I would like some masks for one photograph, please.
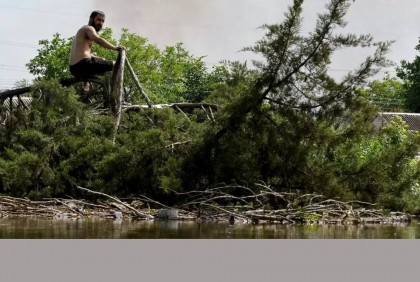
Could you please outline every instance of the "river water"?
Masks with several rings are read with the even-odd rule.
[[[63,219],[17,218],[0,218],[0,238],[17,239],[158,239],[162,238],[191,239],[395,239],[413,239],[420,238],[420,222],[415,221],[408,224],[343,225],[294,225],[260,224],[256,225],[246,224],[229,225],[228,223],[200,223],[185,221],[147,221],[121,220],[117,221],[101,219],[94,220],[90,219]]]

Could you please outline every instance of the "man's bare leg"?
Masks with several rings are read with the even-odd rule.
[[[85,93],[89,93],[92,89],[92,86],[90,82],[84,82],[84,86],[83,90]]]

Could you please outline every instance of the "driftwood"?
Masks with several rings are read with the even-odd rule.
[[[116,202],[127,208],[127,209],[133,211],[136,216],[143,217],[147,219],[151,219],[155,218],[153,216],[139,211],[128,204],[121,201],[117,198],[106,194],[88,189],[83,187],[77,186],[77,188],[87,192],[92,193],[98,195],[104,196],[111,199]]]
[[[87,217],[116,218],[154,219],[170,213],[178,215],[173,219],[182,220],[195,220],[199,222],[227,222],[231,224],[238,222],[255,224],[260,223],[300,224],[304,223],[331,224],[350,224],[408,222],[412,219],[408,213],[394,212],[386,216],[382,210],[374,209],[375,204],[354,201],[350,202],[343,202],[336,199],[325,199],[322,195],[312,194],[301,195],[294,193],[282,193],[273,191],[268,185],[256,184],[257,189],[251,189],[247,187],[238,185],[227,185],[204,190],[179,193],[173,192],[185,203],[173,207],[141,195],[133,199],[130,204],[113,196],[78,186],[78,189],[112,200],[95,204],[83,200],[67,199],[46,199],[42,201],[34,201],[6,196],[0,196],[0,217],[15,216],[31,216],[51,218],[83,218]],[[145,204],[148,208],[139,209]]]
[[[336,224],[379,223],[409,221],[411,216],[403,213],[398,215],[394,213],[387,217],[382,210],[374,209],[375,204],[360,202],[356,201],[350,202],[343,202],[336,199],[326,199],[322,195],[314,194],[310,194],[300,195],[296,193],[282,193],[274,191],[270,186],[263,184],[256,184],[254,189],[239,185],[226,185],[201,191],[192,191],[184,193],[175,193],[179,196],[186,196],[186,202],[179,207],[186,209],[193,209],[197,217],[202,221],[226,221],[233,222],[236,220],[249,223],[267,222],[278,223],[303,223]]]
[[[17,216],[28,216],[59,219],[68,218],[86,218],[93,217],[115,219],[115,215],[117,212],[122,214],[125,218],[148,219],[153,219],[154,216],[143,211],[138,210],[114,197],[101,193],[96,192],[85,188],[79,187],[83,190],[111,199],[112,201],[99,204],[93,204],[83,200],[67,199],[47,199],[44,201],[32,201],[28,199],[17,198],[6,196],[0,196],[0,217]],[[148,211],[152,213],[156,213],[159,211],[153,211],[149,209]],[[122,210],[120,206],[124,207]]]

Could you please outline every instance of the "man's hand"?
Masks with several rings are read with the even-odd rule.
[[[126,47],[122,46],[116,46],[116,51],[120,51],[119,52],[123,50],[126,50]]]

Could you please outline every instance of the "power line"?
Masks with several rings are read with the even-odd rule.
[[[0,67],[15,68],[21,69],[25,69],[26,71],[26,67],[19,66],[15,66],[11,65],[0,64]]]
[[[70,13],[66,12],[55,11],[47,10],[36,9],[19,7],[8,6],[0,5],[0,8],[10,9],[21,10],[37,12],[45,13],[58,14],[73,16],[82,16],[81,14]],[[84,18],[86,16],[84,15],[83,15]]]
[[[16,78],[0,78],[0,82],[13,81],[15,81]]]
[[[183,23],[163,22],[147,21],[141,20],[136,22],[140,24],[151,24],[155,25],[174,26],[179,26],[196,29],[215,29],[220,30],[218,29],[245,30],[258,30],[254,27],[236,27],[232,26],[228,27],[224,26],[208,25],[199,25],[197,24],[191,25]],[[86,17],[86,15],[64,12],[59,12],[50,10],[46,10],[34,9],[30,8],[16,7],[0,5],[0,8],[20,10],[24,10],[28,11],[44,13],[59,14],[71,16]],[[126,20],[126,18],[118,17],[113,17],[109,17],[114,20]]]
[[[31,72],[21,69],[17,69],[2,67],[0,67],[0,70],[11,71],[15,71],[29,73]]]
[[[353,70],[349,69],[330,69],[327,71],[338,72],[345,72],[354,71],[354,68]],[[379,72],[396,72],[396,70],[379,70]]]
[[[0,40],[0,45],[6,45],[20,47],[33,48],[35,49],[39,47],[39,45],[32,44],[28,43],[22,43],[10,41],[6,41]]]

